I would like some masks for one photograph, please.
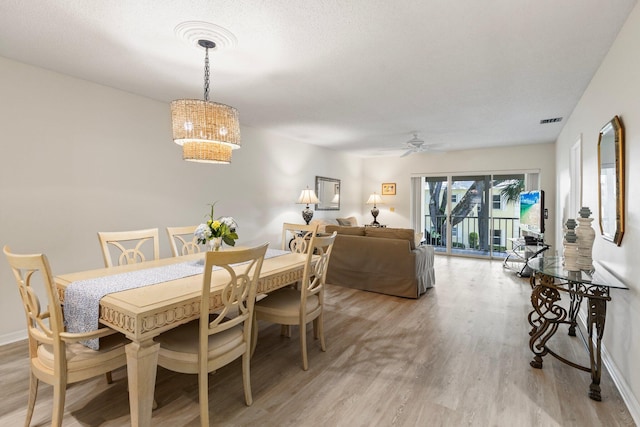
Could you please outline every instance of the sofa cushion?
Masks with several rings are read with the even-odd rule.
[[[358,225],[357,220],[354,216],[350,216],[352,217],[342,218],[336,218],[336,220],[340,226],[352,226],[354,227]]]
[[[365,236],[365,227],[338,226],[332,225],[327,225],[325,229],[325,233],[331,233],[335,231],[339,234],[348,235]]]
[[[410,243],[411,250],[414,250],[416,248],[415,241],[415,233],[413,229],[395,228],[388,228],[370,227],[365,228],[365,236],[381,238],[400,239],[409,241]]]
[[[336,220],[328,219],[313,219],[310,223],[310,225],[313,225],[318,224],[318,233],[325,233],[326,231],[326,226],[331,225],[336,225],[337,221]]]

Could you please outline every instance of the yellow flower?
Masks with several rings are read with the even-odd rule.
[[[199,243],[205,244],[213,238],[222,238],[225,243],[230,246],[234,246],[238,236],[236,231],[237,225],[235,221],[232,217],[220,217],[220,219],[214,219],[214,207],[216,203],[208,205],[212,208],[210,214],[206,215],[208,218],[205,223],[200,224],[195,231],[194,235]]]

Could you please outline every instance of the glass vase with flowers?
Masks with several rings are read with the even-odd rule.
[[[218,251],[221,247],[223,242],[230,246],[235,246],[235,242],[238,238],[238,235],[236,231],[238,227],[236,222],[233,217],[224,217],[214,218],[214,208],[216,203],[210,204],[211,210],[207,216],[208,218],[206,223],[201,223],[196,229],[194,234],[197,239],[198,243],[207,244],[210,246],[209,250]]]

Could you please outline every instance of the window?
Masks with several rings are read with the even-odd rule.
[[[501,195],[494,195],[492,196],[493,200],[493,204],[492,205],[493,209],[498,210],[503,210],[502,201]]]
[[[493,232],[493,245],[496,246],[501,246],[502,242],[502,230],[496,229],[498,230],[494,229]]]

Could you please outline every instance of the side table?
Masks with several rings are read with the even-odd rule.
[[[527,264],[533,271],[530,282],[532,288],[531,301],[533,309],[527,317],[531,326],[529,346],[535,357],[530,363],[533,368],[542,369],[543,357],[548,354],[573,367],[591,373],[592,381],[589,390],[589,397],[597,402],[601,400],[600,382],[602,369],[601,343],[604,332],[607,302],[611,300],[610,289],[628,289],[625,285],[615,279],[602,268],[592,272],[580,271],[568,271],[564,269],[561,257],[540,257],[527,260]],[[547,342],[555,333],[561,324],[568,324],[568,335],[574,336],[577,324],[576,320],[583,297],[588,300],[587,320],[588,338],[588,348],[590,359],[590,367],[579,365],[554,352],[548,347]],[[562,294],[568,294],[570,302],[568,311],[559,304]]]

